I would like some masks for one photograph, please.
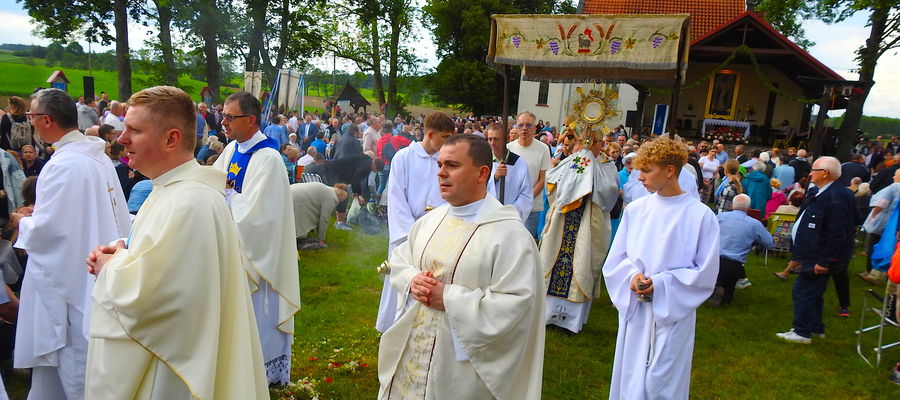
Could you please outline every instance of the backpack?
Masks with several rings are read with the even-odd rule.
[[[382,159],[385,161],[390,162],[396,154],[398,150],[393,145],[389,139],[382,147]]]
[[[10,145],[12,149],[20,150],[23,145],[32,145],[32,127],[28,120],[18,122],[10,118],[11,123],[10,138]]]

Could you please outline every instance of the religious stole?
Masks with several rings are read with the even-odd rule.
[[[444,312],[421,305],[418,310],[402,356],[389,390],[388,399],[424,399],[426,393],[429,373],[436,343],[437,335]],[[418,265],[421,271],[430,271],[435,278],[446,284],[452,284],[460,258],[480,225],[446,215],[426,243]]]
[[[241,153],[236,147],[229,163],[226,180],[226,187],[233,190],[238,193],[242,193],[242,186],[247,167],[252,155],[258,150],[268,147],[278,150],[278,144],[273,138],[266,138],[255,145],[245,153]]]
[[[556,260],[552,269],[547,292],[548,295],[568,299],[574,273],[574,267],[573,263],[575,256],[575,246],[582,219],[586,208],[591,201],[588,197],[581,200],[581,205],[577,208],[564,214],[564,223],[560,249]]]

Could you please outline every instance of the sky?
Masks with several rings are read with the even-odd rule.
[[[803,27],[806,31],[806,36],[816,43],[809,51],[813,56],[848,80],[858,80],[858,75],[852,72],[856,65],[855,59],[855,50],[868,38],[868,29],[865,25],[868,14],[858,12],[855,16],[839,24],[829,25],[817,20],[804,21]],[[896,50],[887,53],[880,58],[875,75],[876,83],[866,102],[864,113],[868,115],[900,118],[900,75],[895,72],[900,66],[900,55]],[[32,32],[34,27],[22,6],[14,0],[0,0],[0,21],[5,21],[0,27],[0,43],[13,43],[47,45],[49,40],[38,37]],[[413,47],[415,54],[424,61],[419,67],[419,72],[424,72],[436,66],[438,61],[435,52],[436,48],[429,30],[420,25],[414,30],[418,33]],[[133,47],[140,48],[143,42],[149,35],[147,27],[131,22],[129,26],[129,42]],[[313,62],[321,69],[330,70],[332,66],[331,56],[324,54]],[[336,69],[350,71],[356,70],[352,63],[338,59]],[[107,51],[114,46],[100,46],[93,44],[93,51]],[[87,50],[87,42],[80,41],[83,47]],[[416,0],[418,4],[425,0]]]

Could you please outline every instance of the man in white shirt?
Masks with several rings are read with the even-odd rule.
[[[127,236],[131,225],[125,199],[116,173],[105,152],[106,142],[97,137],[83,135],[77,128],[77,112],[73,99],[62,90],[46,89],[34,93],[28,117],[43,142],[53,143],[56,150],[39,174],[34,212],[31,216],[13,213],[10,222],[20,230],[14,247],[25,250],[29,256],[22,286],[14,356],[14,368],[32,368],[31,399],[83,399],[85,370],[88,343],[84,323],[90,317],[89,296],[95,280],[85,271],[85,257],[95,245]]]
[[[362,140],[363,150],[364,154],[371,151],[371,156],[377,155],[377,143],[381,136],[380,131],[382,124],[381,119],[374,117],[369,119],[367,127],[363,132]]]
[[[539,141],[535,141],[536,121],[535,115],[528,111],[523,111],[517,116],[516,127],[518,139],[507,144],[506,148],[524,158],[527,163],[532,186],[533,202],[531,211],[525,222],[526,228],[536,240],[538,236],[537,228],[539,223],[540,214],[543,209],[543,198],[542,194],[546,177],[546,172],[550,167],[550,151],[547,145]]]
[[[120,102],[116,101],[112,101],[110,104],[110,111],[103,120],[103,123],[109,125],[113,126],[117,136],[119,134],[124,130],[124,124],[119,118],[123,113],[123,106]]]
[[[487,142],[491,147],[493,155],[493,162],[491,177],[488,181],[488,193],[498,199],[502,204],[515,206],[524,223],[530,214],[533,207],[533,193],[531,181],[528,174],[528,166],[525,160],[515,153],[508,150],[505,145],[503,126],[498,123],[494,123],[487,127]]]

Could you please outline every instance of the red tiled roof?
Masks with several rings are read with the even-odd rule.
[[[741,15],[745,10],[745,0],[582,0],[582,14],[691,14],[690,28],[692,41],[708,33]]]

